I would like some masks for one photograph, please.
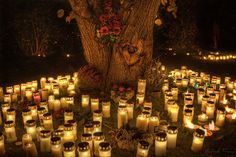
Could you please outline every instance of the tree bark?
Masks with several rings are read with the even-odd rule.
[[[125,24],[122,29],[118,42],[109,47],[103,44],[96,40],[95,24],[92,20],[94,12],[91,9],[91,7],[87,0],[69,0],[73,11],[74,11],[76,20],[81,33],[81,38],[84,51],[84,55],[86,60],[89,64],[97,69],[103,76],[104,81],[104,85],[108,86],[112,83],[121,82],[130,82],[134,81],[143,74],[146,64],[151,61],[152,57],[153,49],[153,30],[155,17],[157,13],[160,4],[160,0],[132,0],[134,1],[125,0],[127,8],[122,8],[122,14]],[[96,0],[92,0],[93,3],[95,7]]]

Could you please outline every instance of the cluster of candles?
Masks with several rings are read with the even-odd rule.
[[[29,104],[21,112],[23,123],[22,128],[25,128],[25,133],[22,137],[22,148],[28,156],[38,156],[38,151],[50,153],[55,157],[72,157],[76,156],[85,157],[95,156],[108,157],[112,155],[111,151],[112,149],[110,143],[106,141],[105,135],[102,129],[104,118],[110,118],[111,114],[111,101],[105,101],[100,102],[99,98],[90,97],[90,95],[85,94],[81,95],[81,107],[90,109],[92,113],[92,121],[85,123],[83,127],[84,129],[79,139],[78,136],[78,125],[72,109],[75,105],[76,87],[78,83],[78,73],[74,73],[72,77],[69,75],[63,76],[59,76],[55,79],[51,77],[40,79],[40,88],[38,88],[38,82],[34,81],[23,84],[6,87],[5,92],[0,87],[0,103],[1,101],[0,124],[4,126],[4,134],[0,132],[0,155],[5,154],[5,142],[13,143],[17,141],[17,133],[15,127],[20,125],[16,120],[16,113],[19,108],[18,103],[22,102]],[[154,145],[155,149],[155,156],[165,156],[168,149],[176,148],[178,131],[177,122],[180,120],[179,111],[182,107],[176,102],[183,97],[179,95],[183,94],[184,101],[183,108],[183,119],[181,119],[183,126],[194,130],[191,148],[192,152],[197,152],[202,151],[205,137],[210,136],[215,132],[225,125],[225,121],[232,123],[236,122],[236,110],[233,102],[236,100],[236,82],[232,81],[230,77],[225,77],[223,84],[220,77],[212,76],[203,72],[199,73],[188,69],[184,65],[180,69],[176,69],[170,72],[168,79],[165,79],[162,86],[162,92],[164,96],[164,109],[168,114],[170,123],[175,125],[171,125],[165,120],[161,120],[158,116],[153,114],[153,104],[149,101],[145,101],[146,91],[146,79],[139,79],[137,84],[136,104],[124,98],[120,98],[117,111],[117,128],[122,128],[132,119],[136,120],[136,128],[145,132],[149,132],[155,137],[153,142],[143,139],[138,142],[136,156],[139,157],[148,157],[150,146]],[[52,113],[60,110],[64,108],[64,123],[57,128],[54,127],[54,119]],[[196,104],[200,106],[202,114],[197,115],[198,120],[198,124],[193,124]],[[134,115],[134,105],[140,105],[142,109],[141,113],[136,117]],[[181,93],[181,89],[191,88],[196,90],[196,93],[188,91]],[[39,142],[39,148],[36,147],[36,142]],[[196,98],[197,104],[194,103]]]
[[[230,55],[232,54],[225,55],[221,54],[218,52],[214,53],[212,53],[208,55],[205,55],[201,57],[203,60],[218,61],[231,60],[235,60],[236,59],[236,55]]]

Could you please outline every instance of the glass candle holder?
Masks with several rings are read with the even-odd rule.
[[[55,96],[59,96],[60,94],[59,85],[55,85],[54,84],[53,88],[52,92],[53,90],[53,95]]]
[[[205,113],[201,113],[203,114],[198,115],[198,124],[203,125],[207,123],[208,121],[208,117]]]
[[[93,141],[92,134],[82,134],[81,137],[81,142],[88,142],[89,144],[90,152],[94,151],[93,150]],[[92,153],[91,152],[91,154],[92,154]]]
[[[164,109],[167,110],[167,103],[169,100],[173,100],[173,95],[171,94],[165,94],[165,100]]]
[[[131,119],[133,119],[134,103],[127,102],[127,112],[129,121]]]
[[[127,107],[125,106],[119,106],[118,109],[117,117],[118,123],[117,121],[118,126],[116,127],[120,128],[124,126],[128,123],[128,118]]]
[[[168,126],[167,129],[167,148],[176,148],[176,144],[177,138],[178,129],[177,126]]]
[[[18,102],[18,95],[16,93],[12,93],[11,99],[13,100],[11,101],[15,103]]]
[[[10,109],[10,104],[8,103],[4,103],[1,105],[3,116],[3,118],[6,119],[7,110]]]
[[[28,120],[32,120],[33,119],[31,115],[31,110],[27,109],[23,109],[22,112],[22,117],[24,125],[25,127],[26,124],[27,119]]]
[[[13,88],[14,89],[14,93],[16,93],[19,97],[20,93],[20,85],[14,85]]]
[[[208,95],[203,95],[202,99],[202,103],[201,110],[202,112],[206,112],[207,101],[208,102],[210,98]]]
[[[63,138],[64,142],[74,142],[75,140],[74,139],[73,130],[73,126],[70,124],[64,124],[64,137]]]
[[[193,116],[192,111],[193,110],[185,109],[184,111],[183,122],[183,126],[186,126],[190,123],[192,123]]]
[[[15,125],[14,121],[5,121],[4,127],[6,135],[6,141],[9,142],[15,142],[17,139],[15,127]]]
[[[225,123],[225,120],[226,112],[224,107],[219,107],[217,110],[216,120],[216,124],[215,122],[216,126],[221,127],[223,127]]]
[[[100,121],[101,125],[102,123],[102,111],[100,110],[95,110],[93,113],[93,121]]]
[[[68,123],[68,120],[73,120],[74,114],[72,110],[70,109],[66,109],[64,112],[64,123]]]
[[[75,149],[75,145],[74,142],[67,142],[63,144],[63,151],[64,157],[76,157]]]
[[[94,150],[94,154],[97,156],[99,156],[99,145],[102,141],[103,143],[105,139],[104,133],[103,135],[103,132],[97,132],[93,134],[93,138]]]
[[[82,95],[82,100],[81,104],[82,102],[82,107],[85,108],[85,107],[89,107],[89,103],[90,97],[89,95]]]
[[[167,134],[164,132],[160,132],[156,134],[155,139],[155,156],[166,156],[167,142]]]
[[[73,129],[74,140],[77,140],[77,121],[73,119],[74,120],[70,120],[66,121],[69,123],[67,124],[71,124]]]
[[[30,88],[26,88],[25,93],[25,94],[27,101],[32,101],[33,95],[32,89]]]
[[[0,132],[0,155],[4,155],[6,151],[5,150],[4,136],[2,132]]]
[[[34,104],[29,104],[28,107],[28,109],[32,110],[31,111],[32,118],[35,120],[37,120],[38,115],[37,114],[37,104],[33,103]]]
[[[178,120],[179,107],[176,103],[175,105],[172,105],[169,110],[170,112],[170,114],[169,114],[171,122],[177,122]]]
[[[61,143],[64,143],[63,136],[64,138],[64,130],[62,129],[56,129],[58,130],[54,130],[53,133],[53,137],[60,137],[61,141]]]
[[[191,147],[191,150],[194,152],[198,152],[202,151],[203,146],[204,142],[205,135],[205,131],[204,131],[200,129],[196,129],[196,130],[193,135],[193,139]]]
[[[48,100],[48,98],[49,94],[48,89],[42,89],[41,92],[41,99],[44,100]]]
[[[51,150],[51,140],[50,142],[51,136],[51,131],[49,130],[41,130],[40,133],[40,151],[43,152],[50,152]]]
[[[110,116],[110,108],[111,104],[110,101],[105,101],[107,102],[102,102],[102,113],[104,118],[109,118]]]
[[[138,82],[138,87],[137,91],[138,93],[142,93],[145,94],[146,88],[146,80],[144,79],[139,79]]]
[[[149,150],[149,146],[150,146],[149,142],[142,140],[141,141],[140,140],[138,144],[137,148],[138,146],[137,150],[136,157],[148,157]]]
[[[51,153],[53,157],[62,157],[62,149],[61,138],[59,137],[52,137],[51,140]]]
[[[49,95],[48,98],[48,105],[50,110],[52,110],[54,106],[54,104],[55,96],[53,95]]]
[[[92,98],[90,99],[91,103],[91,111],[94,112],[95,110],[99,110],[99,99],[97,98]]]
[[[32,142],[32,140],[33,140],[31,135],[29,134],[23,134],[22,137],[22,147],[24,151],[25,149],[25,147],[27,143]]]
[[[26,123],[26,130],[27,134],[30,134],[31,135],[33,140],[35,140],[37,138],[36,135],[37,134],[36,129],[36,121],[34,120],[27,120]]]
[[[30,141],[32,142],[28,142],[25,146],[25,148],[26,156],[33,157],[37,157],[38,155],[38,153],[34,142]]]
[[[78,149],[77,149],[79,156],[80,157],[91,157],[91,154],[89,144],[88,142],[80,142],[78,145]]]
[[[61,108],[61,103],[59,99],[55,99],[53,103],[53,110],[55,111],[59,111]]]
[[[43,125],[43,115],[47,113],[47,110],[43,107],[38,107],[37,111],[38,115],[38,120],[39,118],[40,125]]]
[[[149,132],[154,133],[155,129],[159,124],[159,120],[158,116],[152,116],[149,118],[149,122],[148,127]]]
[[[197,90],[197,94],[198,104],[202,104],[202,99],[205,94],[205,90],[203,88],[200,88]]]
[[[209,119],[213,119],[214,117],[215,105],[213,101],[207,101],[206,109],[206,113]]]
[[[139,105],[143,104],[144,103],[145,95],[142,93],[137,93],[136,96],[136,100],[137,100]]]
[[[40,132],[45,129],[41,126],[37,127],[36,128],[36,134],[37,142],[40,142]]]
[[[39,107],[44,107],[48,113],[49,110],[48,107],[48,102],[44,100],[42,100],[41,102],[40,100]]]
[[[90,123],[86,123],[84,126],[84,133],[94,134],[93,133],[94,131],[93,124],[89,122]]]
[[[52,114],[50,113],[45,113],[43,116],[43,124],[44,128],[49,130],[53,130],[53,125]]]
[[[100,121],[93,121],[91,122],[93,126],[93,133],[96,132],[101,132],[102,130],[101,124]]]
[[[11,108],[9,109],[7,109],[6,116],[6,121],[14,121],[15,123],[16,119],[15,121],[16,117],[16,113],[15,109]]]
[[[109,143],[107,142],[100,142],[99,145],[99,156],[102,157],[111,157],[111,147]]]
[[[145,114],[139,114],[136,120],[136,126],[139,130],[146,131],[148,127],[149,117]]]

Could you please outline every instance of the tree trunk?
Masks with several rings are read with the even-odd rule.
[[[109,47],[96,40],[96,29],[95,31],[96,24],[91,20],[95,11],[90,9],[97,7],[95,2],[97,2],[96,0],[92,0],[89,4],[87,0],[69,0],[73,11],[75,15],[76,20],[81,33],[81,38],[84,51],[84,55],[86,60],[91,66],[96,67],[98,71],[102,73],[104,81],[104,85],[108,86],[112,83],[121,82],[130,82],[134,81],[143,74],[146,64],[151,61],[152,57],[153,47],[153,30],[155,17],[157,13],[160,4],[160,0],[125,0],[123,4],[120,4],[121,11],[122,13],[122,17],[125,22],[119,37],[119,41]]]

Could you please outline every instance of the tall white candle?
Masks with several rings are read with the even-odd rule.
[[[11,108],[7,110],[6,116],[6,120],[9,121],[14,121],[15,123],[16,119],[16,113],[15,109]]]
[[[193,152],[198,152],[202,151],[203,146],[204,142],[205,135],[205,131],[204,131],[200,129],[196,129],[196,130],[193,135],[193,139],[191,149]]]
[[[48,105],[50,110],[52,110],[54,106],[54,104],[55,96],[53,95],[49,95],[48,98]]]
[[[77,140],[77,121],[73,119],[74,120],[70,120],[66,121],[69,123],[67,124],[71,124],[73,129],[73,132],[74,140]]]
[[[206,110],[207,103],[209,99],[209,96],[207,95],[203,95],[202,99],[202,103],[201,110],[203,112],[207,111]]]
[[[110,116],[110,108],[111,104],[110,101],[106,101],[108,102],[102,102],[102,109],[103,117],[105,118],[109,118]]]
[[[170,108],[170,116],[171,122],[177,122],[178,120],[179,107],[176,103],[174,106],[173,104]]]
[[[82,107],[84,108],[89,106],[89,102],[90,98],[89,95],[82,95]]]
[[[209,119],[213,119],[214,117],[215,105],[213,101],[208,101],[206,107],[206,113]]]
[[[91,154],[89,144],[88,142],[80,142],[78,145],[78,149],[77,149],[79,156],[80,157],[91,157]]]
[[[48,100],[48,96],[49,94],[48,89],[43,89],[41,90],[41,94],[42,98],[41,96],[42,100]]]
[[[202,104],[202,99],[205,93],[205,92],[203,88],[199,88],[197,91],[197,94],[198,104]]]
[[[38,114],[38,118],[41,126],[42,124],[43,126],[43,115],[47,113],[47,110],[43,107],[39,107],[37,110]]]
[[[136,95],[136,99],[138,102],[138,104],[143,104],[145,96],[143,93],[137,93]]]
[[[129,121],[131,119],[133,119],[133,118],[134,104],[132,103],[127,103],[127,109],[128,117]]]
[[[116,127],[120,128],[124,126],[128,123],[128,116],[127,107],[125,106],[119,106],[118,109],[117,117],[118,123],[117,121],[118,126]]]
[[[192,110],[186,109],[184,111],[183,122],[183,126],[187,126],[187,124],[191,123],[193,118]]]
[[[63,138],[64,142],[74,142],[75,141],[73,133],[73,126],[70,124],[64,124],[64,137]]]
[[[142,93],[145,94],[146,88],[146,80],[144,79],[139,79],[138,82],[138,90],[137,88],[138,93]]]
[[[52,137],[51,140],[51,151],[52,157],[62,157],[62,151],[61,138],[59,137]]]
[[[35,140],[36,138],[36,133],[37,135],[36,128],[36,121],[34,120],[27,120],[26,123],[26,130],[27,134],[29,134],[33,137],[31,138]]]
[[[159,124],[159,121],[158,116],[151,116],[149,120],[149,131],[152,133],[154,133],[155,129]]]
[[[94,151],[93,150],[93,141],[92,134],[82,134],[81,137],[81,142],[88,142],[89,144],[90,152]]]
[[[44,128],[49,130],[53,130],[53,123],[52,114],[50,113],[45,113],[43,116],[43,124]]]
[[[160,132],[156,134],[155,139],[155,156],[164,156],[166,155],[167,141],[167,134],[163,132]]]
[[[176,146],[177,137],[178,129],[176,126],[168,126],[167,129],[167,148],[175,148]]]
[[[96,110],[99,110],[99,99],[97,98],[92,98],[90,99],[91,103],[91,110],[92,112]]]
[[[17,140],[16,132],[15,128],[15,124],[14,121],[5,121],[4,127],[6,135],[6,141],[11,142],[13,142]]]
[[[41,130],[40,133],[40,151],[43,152],[50,152],[51,150],[51,141],[50,143],[51,135],[51,131],[49,130]]]
[[[101,125],[102,123],[102,111],[100,110],[95,110],[93,113],[93,121],[100,121]]]
[[[10,109],[10,103],[4,103],[0,106],[2,107],[3,118],[6,119],[7,110]]]
[[[136,157],[148,157],[148,155],[150,144],[146,141],[142,140],[141,141],[140,140],[138,144],[137,148],[138,146],[137,150]]]
[[[63,151],[64,157],[76,157],[75,148],[75,143],[73,142],[67,142],[63,144],[63,148],[64,150]]]
[[[29,104],[28,107],[28,109],[32,110],[31,111],[32,118],[35,120],[37,120],[38,117],[37,112],[37,105],[33,103],[34,104]]]
[[[53,102],[53,110],[55,111],[59,111],[61,108],[61,103],[59,99],[55,99]]]
[[[70,120],[73,120],[74,114],[72,110],[70,109],[66,109],[64,112],[64,123],[67,123],[69,119]]]
[[[136,127],[140,130],[146,131],[148,127],[149,117],[148,118],[146,114],[142,114],[138,115],[138,116],[136,120]]]
[[[221,127],[223,127],[225,123],[225,119],[226,113],[225,108],[218,108],[217,111],[216,120],[216,124],[215,122],[216,126]]]

